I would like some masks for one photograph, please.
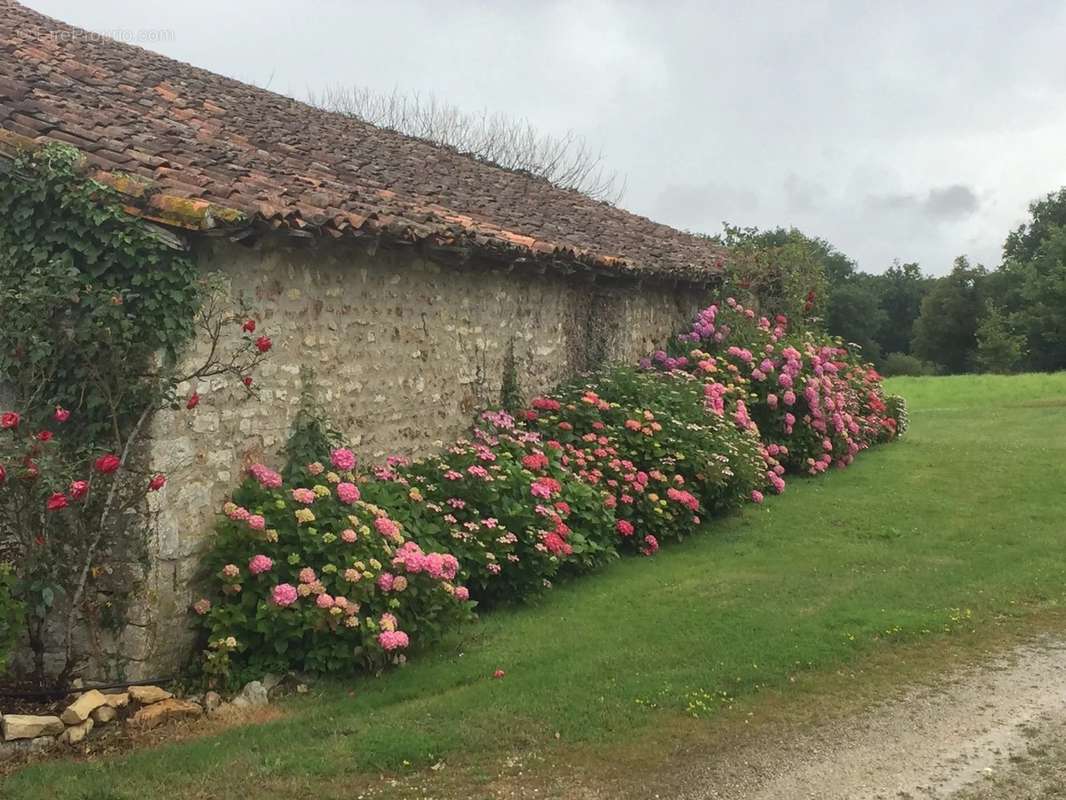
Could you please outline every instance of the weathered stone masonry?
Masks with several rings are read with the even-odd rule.
[[[158,499],[158,538],[146,612],[125,635],[129,675],[174,668],[187,651],[189,636],[184,631],[200,545],[211,530],[215,515],[249,463],[262,460],[276,465],[301,396],[301,367],[314,367],[318,396],[335,427],[346,434],[364,462],[380,460],[389,453],[424,454],[465,433],[480,409],[498,405],[506,355],[512,348],[519,385],[526,396],[549,388],[568,376],[609,360],[628,364],[662,345],[670,334],[684,327],[706,296],[699,286],[665,281],[610,280],[516,267],[505,269],[475,262],[456,267],[433,262],[407,247],[383,248],[372,254],[352,244],[328,243],[302,247],[283,237],[252,249],[219,240],[198,243],[197,257],[205,270],[222,272],[234,297],[243,297],[275,347],[256,377],[262,399],[242,401],[242,388],[216,384],[182,387],[203,397],[197,410],[160,414],[152,431],[155,467],[168,473],[169,483]]]

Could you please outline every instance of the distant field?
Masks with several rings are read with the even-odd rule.
[[[1066,374],[1007,377],[898,378],[888,384],[911,404],[911,430],[903,441],[863,454],[850,469],[817,479],[792,481],[784,495],[736,516],[710,523],[704,535],[663,550],[655,559],[628,559],[604,572],[560,587],[532,606],[493,613],[451,646],[380,678],[365,677],[318,687],[316,694],[286,701],[286,719],[101,761],[41,764],[25,769],[0,786],[3,798],[191,798],[311,792],[318,798],[354,797],[367,771],[410,771],[445,759],[455,763],[502,759],[510,752],[534,749],[558,753],[581,743],[630,753],[637,741],[650,752],[680,726],[714,726],[721,707],[750,701],[768,688],[786,691],[799,674],[806,681],[902,644],[931,648],[956,635],[979,636],[1007,619],[1023,621],[1063,606],[1066,589]],[[497,667],[508,673],[502,681],[491,678]]]

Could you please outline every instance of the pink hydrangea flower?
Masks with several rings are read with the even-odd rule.
[[[271,601],[276,605],[280,607],[286,607],[291,605],[296,602],[298,595],[296,588],[290,584],[286,583],[282,583],[274,587],[271,594]]]
[[[355,455],[350,449],[344,448],[338,448],[331,451],[331,462],[334,467],[340,470],[351,470],[355,468],[357,461]]]
[[[317,576],[314,570],[310,567],[305,567],[299,572],[298,577],[300,582],[306,584],[312,584],[317,580]]]
[[[231,563],[226,565],[222,568],[221,572],[224,577],[231,578],[238,577],[240,573],[239,569],[236,565]]]
[[[251,514],[246,521],[250,528],[254,530],[264,530],[266,526],[265,518],[261,515]]]
[[[281,487],[283,482],[280,474],[262,464],[254,464],[247,470],[263,487],[272,489]]]
[[[751,498],[754,503],[759,504],[763,502],[764,498],[763,493],[757,490],[753,490],[751,494]]]
[[[317,596],[316,601],[317,608],[326,609],[332,608],[334,604],[334,600],[332,596],[326,593],[322,593]]]
[[[356,542],[358,537],[355,531],[351,529],[346,529],[341,532],[340,537],[344,542],[350,544]]]
[[[272,569],[273,563],[272,559],[263,554],[257,554],[250,559],[248,566],[249,572],[254,575],[259,575]]]
[[[298,502],[305,504],[313,504],[316,498],[315,492],[310,489],[300,487],[292,490],[292,498]]]
[[[400,529],[398,524],[387,517],[376,517],[373,524],[380,535],[389,539],[396,540],[400,535]]]
[[[210,600],[206,598],[201,598],[192,605],[192,608],[195,613],[201,616],[205,615],[210,611],[212,604]]]
[[[378,636],[378,642],[384,650],[390,651],[407,648],[409,645],[409,639],[407,633],[400,631],[382,631]]]
[[[392,591],[394,584],[395,576],[388,572],[382,572],[378,577],[376,582],[378,587],[385,592]]]
[[[353,483],[347,482],[342,482],[337,485],[337,496],[342,502],[351,505],[358,501],[361,496],[360,490]]]
[[[455,589],[454,595],[459,601],[464,602],[468,601],[470,596],[468,588],[463,586],[460,586]]]
[[[385,612],[379,619],[379,625],[383,631],[395,631],[398,623],[396,617],[390,613]]]

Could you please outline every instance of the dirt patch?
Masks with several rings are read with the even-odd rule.
[[[1048,638],[1017,649],[985,665],[960,672],[929,687],[923,687],[847,721],[785,741],[762,741],[735,751],[728,758],[695,769],[687,789],[675,796],[682,800],[804,800],[882,800],[910,798],[1033,798],[1043,796],[1015,786],[1005,795],[980,793],[996,790],[995,778],[1016,783],[1042,771],[1037,767],[1025,770],[1021,766],[1055,759],[1047,743],[1066,725],[1066,641]]]

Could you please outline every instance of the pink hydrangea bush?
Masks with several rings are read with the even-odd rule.
[[[559,454],[560,461],[581,481],[605,491],[604,501],[616,520],[611,529],[618,548],[652,555],[661,541],[680,538],[697,529],[708,517],[741,505],[763,484],[761,446],[755,434],[703,410],[701,383],[684,374],[655,374],[621,367],[599,375],[593,383],[577,383],[552,396],[537,397],[522,416],[526,424],[539,431],[547,441],[546,450]]]
[[[207,596],[193,605],[209,642],[236,639],[228,659],[234,670],[233,680],[273,670],[304,669],[318,672],[351,671],[361,666],[378,667],[403,657],[409,648],[425,646],[473,615],[469,591],[460,584],[459,563],[453,554],[426,549],[409,539],[404,526],[383,509],[352,496],[338,476],[321,472],[318,481],[296,486],[279,481],[277,472],[257,464],[224,508],[206,565],[209,580]],[[389,636],[382,637],[383,614],[390,622]],[[342,455],[341,464],[352,463]]]
[[[549,586],[559,577],[593,569],[624,551],[653,557],[664,542],[707,529],[714,516],[784,491],[786,472],[817,474],[832,466],[847,466],[861,450],[895,437],[907,423],[904,403],[884,397],[879,375],[838,340],[790,332],[785,317],[769,320],[731,299],[701,311],[690,330],[634,368],[611,368],[534,399],[516,418],[504,412],[485,412],[470,439],[460,440],[438,455],[414,461],[396,456],[360,475],[353,451],[329,441],[304,465],[290,463],[282,474],[258,464],[225,508],[209,561],[213,591],[192,606],[212,643],[225,642],[226,661],[254,674],[291,668],[331,671],[394,663],[471,616],[474,604],[522,599]],[[305,444],[325,441],[302,428]]]
[[[788,318],[761,316],[730,297],[724,303],[711,305],[699,313],[690,330],[679,335],[667,351],[659,351],[641,363],[646,368],[693,375],[703,382],[707,408],[716,415],[733,420],[736,426],[757,432],[765,446],[764,456],[767,482],[776,493],[785,490],[785,471],[812,475],[824,472],[831,466],[847,467],[858,453],[875,443],[895,438],[898,423],[887,407],[879,373],[861,361],[857,349],[822,334],[790,332]]]
[[[612,525],[611,513],[604,503],[604,491],[575,480],[563,463],[560,451],[548,449],[537,432],[515,429],[514,420],[503,411],[485,414],[473,440],[460,440],[439,456],[413,461],[394,459],[375,472],[375,479],[362,484],[368,496],[391,511],[421,544],[454,553],[459,559],[465,581],[480,603],[521,598],[551,585],[556,574],[591,569],[615,554],[611,539],[601,534]]]

